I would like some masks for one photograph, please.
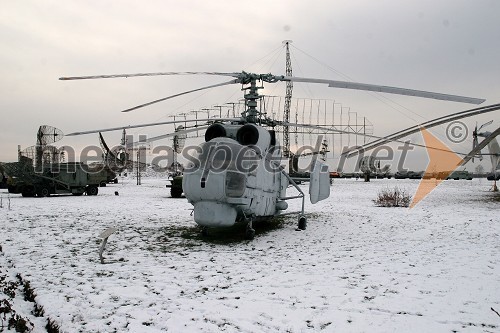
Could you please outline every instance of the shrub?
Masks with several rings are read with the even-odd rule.
[[[408,207],[411,202],[411,197],[406,190],[396,187],[392,189],[387,188],[382,190],[378,193],[377,198],[373,201],[377,206],[386,207]]]

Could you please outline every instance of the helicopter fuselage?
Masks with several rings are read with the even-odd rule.
[[[187,199],[194,207],[194,221],[202,227],[228,227],[239,221],[246,221],[273,216],[287,208],[286,202],[280,199],[286,197],[286,189],[289,183],[280,166],[281,154],[278,146],[272,137],[274,133],[254,124],[238,125],[226,125],[216,124],[207,130],[206,142],[200,145],[196,154],[185,171],[183,179],[183,188]]]

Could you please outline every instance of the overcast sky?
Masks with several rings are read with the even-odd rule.
[[[226,77],[169,77],[68,81],[58,81],[61,76],[167,71],[271,72],[284,75],[283,39],[293,40],[292,49],[294,75],[299,76],[353,81],[433,91],[488,99],[484,105],[500,102],[500,1],[493,0],[343,1],[165,1],[65,1],[2,1],[0,16],[0,90],[1,121],[0,162],[17,160],[17,144],[24,148],[35,143],[38,126],[44,124],[60,128],[64,133],[99,128],[167,120],[169,115],[237,100],[241,96],[240,85],[235,85],[192,94],[126,114],[118,112],[129,107],[183,91],[226,81]],[[364,92],[339,90],[319,85],[303,85],[295,84],[294,97],[333,99],[370,119],[378,136],[446,114],[472,108],[471,105],[392,95],[376,95]],[[66,137],[60,144],[73,145],[98,144],[97,134],[78,137]],[[469,126],[495,119],[491,131],[500,125],[498,112],[465,121]],[[274,86],[269,83],[263,93],[284,95],[284,83]],[[169,129],[146,130],[151,137]],[[466,151],[472,143],[468,141],[455,149]],[[118,133],[106,136],[113,143],[118,143]],[[436,133],[444,137],[444,130],[436,129]]]

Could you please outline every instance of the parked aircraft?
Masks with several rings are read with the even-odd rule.
[[[255,233],[252,222],[259,219],[265,219],[283,213],[287,208],[286,200],[298,198],[302,198],[302,206],[298,219],[298,228],[302,230],[306,228],[306,218],[304,214],[304,194],[280,164],[281,160],[281,150],[273,129],[276,125],[285,126],[294,126],[298,124],[290,124],[271,119],[260,113],[257,107],[260,96],[258,90],[262,88],[257,83],[275,83],[281,81],[302,82],[328,84],[329,87],[372,91],[475,104],[483,103],[483,99],[474,98],[409,89],[350,82],[288,76],[278,76],[273,74],[202,72],[164,72],[160,73],[150,73],[65,77],[60,80],[112,78],[167,75],[204,75],[227,76],[234,78],[229,81],[176,94],[121,111],[128,112],[178,96],[201,90],[232,84],[241,84],[243,87],[246,110],[238,119],[228,119],[209,125],[205,134],[205,142],[199,146],[198,154],[192,159],[184,174],[183,187],[187,199],[194,206],[194,221],[201,226],[204,234],[208,233],[208,228],[230,226],[240,221],[247,224],[246,237],[252,239]],[[328,166],[317,160],[312,163],[310,187],[310,199],[313,204],[328,197],[330,192],[330,187]],[[296,188],[300,195],[287,196],[286,191],[290,184]],[[67,135],[92,133],[97,131],[87,131]],[[206,119],[208,125],[214,119]]]

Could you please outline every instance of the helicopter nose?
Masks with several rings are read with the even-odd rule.
[[[213,201],[201,201],[194,204],[194,218],[195,222],[201,226],[206,227],[225,227],[234,225],[237,216],[237,212],[235,208],[227,204],[222,203]]]

